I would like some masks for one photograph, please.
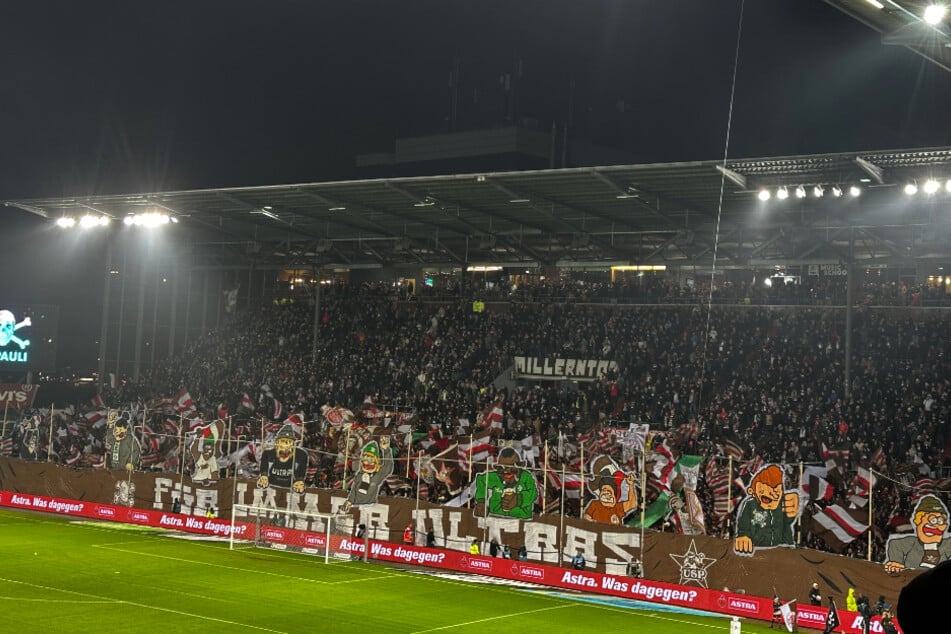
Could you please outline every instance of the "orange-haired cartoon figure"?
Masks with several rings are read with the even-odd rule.
[[[584,511],[584,517],[588,520],[616,525],[622,524],[625,516],[638,506],[635,477],[632,473],[624,473],[608,456],[600,456],[592,462],[595,479],[589,483],[589,487],[596,497],[587,504]]]
[[[736,535],[733,552],[743,555],[751,555],[755,549],[782,546],[794,546],[793,524],[799,512],[799,496],[797,492],[784,490],[783,482],[784,478],[783,470],[777,465],[768,465],[754,475],[747,490],[749,496],[740,503],[736,523]]]

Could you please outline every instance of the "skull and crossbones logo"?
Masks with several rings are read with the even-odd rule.
[[[15,331],[31,325],[31,321],[29,317],[25,317],[21,322],[17,323],[15,318],[12,312],[8,310],[0,310],[0,347],[5,346],[11,342],[17,344],[21,350],[27,347],[30,342],[20,338],[15,335]]]

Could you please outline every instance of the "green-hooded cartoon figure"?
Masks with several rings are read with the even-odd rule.
[[[499,454],[494,471],[477,474],[476,480],[475,502],[487,503],[487,511],[489,515],[526,519],[530,519],[533,515],[534,504],[538,496],[536,481],[530,472],[522,468],[522,463],[519,455],[513,447],[504,447]]]
[[[357,506],[367,504],[373,504],[377,502],[380,488],[385,480],[393,473],[394,467],[393,457],[390,448],[390,440],[388,436],[382,436],[379,443],[371,440],[364,445],[361,453],[360,468],[351,485],[347,499],[342,508],[345,513],[352,506]]]
[[[923,495],[915,507],[912,520],[915,530],[913,534],[896,534],[889,538],[886,547],[886,572],[896,573],[906,569],[931,568],[943,561],[951,559],[951,539],[948,539],[949,517],[948,510],[938,497],[931,495]]]

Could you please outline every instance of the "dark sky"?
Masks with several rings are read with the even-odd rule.
[[[457,57],[460,70],[458,127],[501,124],[508,109],[498,79],[521,62],[515,112],[547,129],[568,119],[575,137],[626,150],[635,162],[722,158],[740,5],[739,0],[535,0],[322,2],[317,0],[116,2],[33,1],[1,3],[0,12],[0,199],[328,180],[355,176],[355,154],[392,149],[394,138],[447,131],[450,100],[449,74]],[[904,49],[880,44],[880,35],[819,0],[748,0],[745,4],[730,155],[734,157],[950,145],[946,113],[951,97],[951,74]]]
[[[625,150],[633,163],[722,159],[741,0],[395,0],[328,2],[318,0],[58,1],[0,2],[0,200],[344,179],[358,176],[353,163],[357,153],[391,150],[395,138],[444,132],[450,127],[450,73],[458,59],[459,77],[457,129],[502,125],[510,112],[545,129],[569,122],[573,139]],[[880,44],[880,35],[819,0],[747,0],[743,17],[730,157],[744,157],[950,145],[951,75],[907,50]],[[0,300],[61,305],[60,364],[95,363],[104,251],[55,232],[42,219],[17,209],[0,207],[4,246],[0,260]],[[498,78],[519,68],[513,107]]]

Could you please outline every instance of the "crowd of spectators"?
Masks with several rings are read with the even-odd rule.
[[[321,298],[314,342],[314,301],[274,301],[251,307],[217,330],[189,343],[182,354],[157,366],[138,382],[124,381],[102,395],[108,406],[170,402],[184,387],[207,421],[223,409],[248,422],[245,438],[259,416],[272,419],[276,401],[282,405],[281,419],[296,411],[306,422],[303,443],[313,457],[308,486],[341,486],[337,442],[320,411],[325,406],[339,406],[359,412],[369,407],[401,413],[421,437],[452,436],[463,418],[474,427],[480,413],[501,402],[504,413],[500,441],[533,437],[534,447],[575,445],[577,437],[603,427],[645,422],[664,433],[676,452],[722,459],[726,439],[739,443],[747,457],[783,464],[824,464],[823,447],[850,449],[846,470],[853,472],[878,449],[883,450],[885,475],[874,490],[875,558],[882,560],[884,543],[897,515],[910,515],[915,482],[927,475],[939,478],[947,464],[945,448],[951,402],[951,375],[948,318],[943,311],[858,306],[852,319],[850,383],[845,385],[845,311],[840,307],[766,307],[743,304],[706,308],[699,302],[631,306],[557,301],[560,294],[539,290],[522,298],[485,296],[483,290],[454,298],[392,296],[381,287],[327,292]],[[510,374],[513,356],[612,359],[618,368],[587,382],[515,380]],[[89,404],[58,413],[53,448],[55,459],[73,466],[102,466],[102,426],[77,427]],[[713,492],[701,482],[699,493],[705,507],[709,533],[726,535],[727,523],[715,514]],[[167,456],[150,468],[176,470],[187,460],[174,435],[165,434]],[[407,456],[419,447],[401,446],[410,491],[418,490]],[[254,474],[248,454],[227,473]],[[821,550],[828,546],[804,529],[802,543]],[[849,483],[837,487],[834,502],[848,504]],[[864,558],[865,541],[856,539],[849,553]],[[426,487],[430,500],[446,499],[438,487]],[[473,312],[472,298],[485,299],[485,311]],[[245,394],[252,399],[255,413],[240,406]],[[161,421],[156,420],[149,435],[161,437]],[[814,501],[805,510],[806,517],[817,510]],[[8,431],[7,452],[15,444]]]

